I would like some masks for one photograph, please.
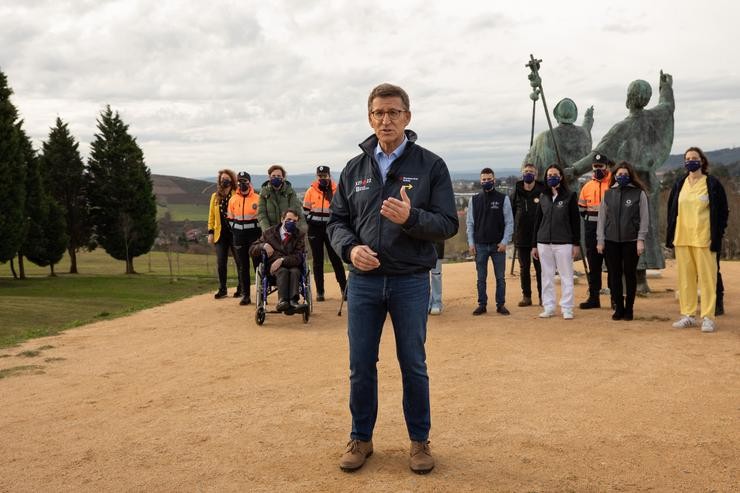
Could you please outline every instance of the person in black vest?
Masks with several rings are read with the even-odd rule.
[[[534,263],[538,295],[539,305],[542,305],[541,284],[541,265],[538,259],[531,259],[531,247],[534,230],[534,223],[540,195],[545,189],[544,183],[537,180],[537,169],[534,164],[528,163],[522,167],[522,180],[518,180],[510,198],[514,220],[514,234],[513,239],[520,265],[520,281],[523,297],[518,306],[523,307],[532,305],[532,296],[530,270],[530,265]]]
[[[563,170],[558,164],[552,164],[545,171],[547,187],[541,195],[536,214],[532,248],[532,257],[541,261],[542,267],[542,301],[544,310],[538,317],[545,318],[554,317],[556,303],[554,279],[556,272],[560,274],[561,295],[560,302],[563,318],[567,320],[573,319],[574,281],[573,262],[580,254],[580,222],[577,199],[577,194],[568,189]]]
[[[470,254],[475,255],[477,276],[478,307],[473,311],[473,315],[480,315],[487,312],[487,299],[486,288],[488,259],[491,258],[496,279],[496,291],[495,296],[498,314],[504,315],[511,314],[505,306],[505,286],[506,248],[512,239],[514,223],[511,204],[508,196],[495,190],[495,178],[493,170],[485,167],[480,174],[481,186],[484,190],[473,197],[468,204],[466,224],[468,242]]]
[[[637,281],[637,268],[639,256],[644,252],[646,236],[648,232],[649,220],[648,198],[644,186],[629,163],[623,161],[615,167],[610,183],[610,187],[606,192],[598,211],[597,232],[597,249],[600,254],[604,254],[608,270],[608,284],[614,309],[612,320],[632,320]],[[626,286],[626,299],[623,295],[622,275]]]

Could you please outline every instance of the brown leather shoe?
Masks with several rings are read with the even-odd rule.
[[[353,439],[348,442],[346,449],[341,458],[339,464],[342,471],[351,472],[358,470],[363,466],[367,458],[372,455],[373,451],[372,441],[362,441]]]
[[[435,464],[429,445],[429,441],[422,442],[416,441],[411,441],[410,456],[409,466],[412,471],[418,474],[427,474],[434,468]]]

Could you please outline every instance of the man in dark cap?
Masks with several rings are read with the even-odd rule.
[[[326,230],[331,212],[330,205],[337,186],[331,177],[329,166],[321,165],[316,168],[316,179],[304,194],[303,207],[304,215],[308,224],[308,232],[307,237],[311,249],[313,261],[313,271],[316,289],[316,301],[320,302],[325,300],[324,291],[324,248],[325,246],[337,281],[343,296],[346,285],[346,276],[343,263],[332,247]]]
[[[259,195],[254,191],[249,173],[243,171],[238,173],[236,193],[232,195],[229,201],[227,213],[227,218],[232,234],[232,240],[239,262],[238,266],[240,283],[239,291],[243,295],[239,305],[247,305],[251,304],[250,287],[250,267],[249,246],[260,237],[261,233],[257,215],[258,211]],[[252,264],[256,269],[256,264]]]
[[[600,308],[600,300],[599,296],[602,285],[602,268],[604,256],[597,251],[597,240],[596,236],[598,212],[605,193],[609,187],[611,175],[608,167],[614,164],[604,153],[596,153],[593,159],[592,166],[592,180],[584,184],[580,192],[578,204],[584,222],[585,246],[589,272],[588,276],[589,296],[587,300],[579,305],[581,309]]]

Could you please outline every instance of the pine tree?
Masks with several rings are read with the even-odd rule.
[[[128,125],[124,124],[117,111],[115,115],[108,105],[98,120],[99,133],[95,134],[87,169],[87,192],[91,222],[94,226],[96,240],[113,258],[126,261],[126,274],[134,274],[133,258],[148,252],[151,248],[157,235],[156,204],[150,172],[144,162],[143,152],[128,131]]]
[[[39,170],[39,162],[30,140],[23,129],[21,120],[16,126],[17,134],[20,139],[21,150],[26,171],[24,184],[26,197],[23,216],[25,220],[24,230],[25,234],[21,245],[18,251],[18,264],[20,278],[25,280],[24,257],[40,258],[44,256],[45,241],[43,228],[48,211],[47,199],[43,187]]]
[[[47,191],[61,207],[61,212],[64,216],[66,221],[66,233],[69,239],[68,250],[70,258],[70,273],[74,274],[78,273],[76,254],[81,248],[93,249],[95,245],[91,241],[91,231],[87,208],[87,201],[84,190],[85,178],[85,167],[78,150],[79,144],[71,134],[67,124],[57,117],[55,127],[51,128],[48,139],[43,145],[43,153],[41,157],[41,171]]]
[[[6,262],[14,258],[23,240],[25,233],[24,229],[25,179],[25,171],[21,147],[20,139],[16,125],[18,116],[16,108],[11,102],[12,89],[8,86],[5,74],[0,70],[0,262]]]
[[[53,265],[61,260],[67,247],[69,238],[66,232],[66,222],[61,208],[46,190],[41,176],[40,161],[20,123],[17,127],[26,166],[26,178],[25,182],[26,194],[25,212],[26,224],[26,235],[19,251],[18,256],[20,277],[25,278],[23,262],[23,257],[40,266],[50,266],[52,275],[54,275]]]

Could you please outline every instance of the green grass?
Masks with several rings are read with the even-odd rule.
[[[29,262],[24,262],[27,280],[12,280],[8,263],[0,266],[0,347],[7,347],[31,338],[55,334],[65,329],[104,319],[130,314],[136,311],[216,289],[215,255],[180,254],[178,268],[177,255],[172,255],[173,268],[177,281],[171,282],[166,253],[154,252],[135,259],[134,264],[139,275],[126,275],[124,262],[112,259],[102,249],[91,252],[79,252],[78,257],[79,275],[68,275],[69,260],[66,256],[56,268],[57,277],[48,277],[49,269],[37,267]],[[229,266],[230,285],[234,285],[236,276],[233,264]]]
[[[168,207],[157,206],[157,217],[160,218],[164,216],[165,212],[169,211],[173,221],[208,221],[209,205],[207,204],[168,204]]]
[[[215,255],[171,254],[175,283],[170,279],[167,255],[163,252],[153,252],[133,260],[137,275],[124,275],[125,263],[108,256],[102,248],[91,252],[78,252],[78,275],[68,275],[69,261],[67,256],[55,267],[56,277],[49,277],[49,269],[36,266],[28,261],[24,262],[27,280],[13,280],[8,263],[0,266],[0,348],[11,346],[32,338],[55,334],[63,330],[96,321],[127,315],[143,309],[217,289]],[[229,286],[236,285],[236,270],[232,259],[228,265]],[[325,263],[325,278],[327,283],[334,282],[331,264]],[[28,358],[37,355],[23,354]]]

